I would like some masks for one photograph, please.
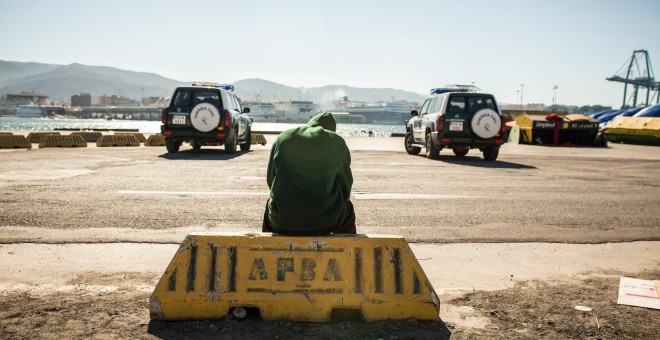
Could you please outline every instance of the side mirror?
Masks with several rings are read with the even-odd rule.
[[[411,113],[412,116],[418,116],[419,114],[417,110],[412,110]]]
[[[250,112],[250,108],[246,107],[244,108],[243,109],[243,113],[249,113]]]

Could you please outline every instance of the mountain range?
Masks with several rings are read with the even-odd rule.
[[[143,96],[168,97],[176,87],[188,85],[191,83],[171,79],[152,73],[129,71],[107,66],[91,66],[75,63],[67,65],[45,64],[41,63],[4,61],[0,60],[0,95],[28,92],[34,92],[47,95],[49,101],[69,102],[71,96],[83,92],[92,94],[92,100],[101,95],[119,95],[138,100]],[[234,82],[235,92],[242,100],[254,100],[259,99],[267,101],[274,97],[283,100],[309,100],[319,104],[346,97],[351,100],[370,102],[398,100],[413,102],[422,102],[425,97],[417,93],[389,88],[360,88],[343,85],[330,85],[310,88],[289,86],[262,79],[245,79]]]

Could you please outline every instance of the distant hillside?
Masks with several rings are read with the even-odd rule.
[[[2,62],[0,66],[0,94],[27,92],[32,91],[48,95],[50,100],[59,101],[69,99],[71,95],[78,94],[82,92],[90,93],[94,98],[104,94],[109,95],[122,95],[134,99],[140,99],[143,93],[145,97],[152,96],[169,96],[173,89],[186,83],[173,80],[151,73],[133,72],[110,67],[96,66],[88,66],[79,64],[61,65],[51,65],[30,63]]]
[[[236,93],[242,100],[254,100],[258,94],[262,100],[269,100],[275,96],[280,99],[299,100],[308,100],[318,103],[324,103],[339,99],[345,96],[350,100],[370,102],[398,100],[405,100],[411,102],[422,102],[425,98],[423,95],[413,92],[388,88],[359,88],[342,85],[327,85],[322,87],[304,88],[295,88],[261,79],[247,79],[238,81],[234,83]]]
[[[169,96],[177,86],[189,85],[191,83],[173,80],[151,73],[128,71],[106,66],[89,66],[80,64],[58,65],[4,61],[0,61],[0,94],[27,92],[38,92],[49,96],[50,101],[68,101],[72,95],[83,92],[92,94],[92,100],[101,95],[121,95],[134,99],[152,96]],[[346,97],[350,100],[370,102],[398,100],[405,100],[411,102],[422,102],[425,97],[417,93],[389,88],[358,88],[342,85],[333,85],[309,88],[296,88],[261,79],[245,79],[234,83],[237,95],[243,100],[255,100],[258,95],[263,100],[269,100],[275,97],[284,100],[307,100],[322,104]]]

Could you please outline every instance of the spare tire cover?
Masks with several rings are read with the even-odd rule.
[[[202,132],[208,132],[215,129],[220,122],[220,113],[218,109],[213,105],[209,103],[200,103],[193,108],[191,112],[190,117],[192,125],[197,131]]]
[[[500,132],[501,126],[501,118],[499,114],[495,111],[491,109],[483,109],[475,113],[471,121],[471,128],[474,134],[478,137],[482,139],[488,139],[493,137]]]

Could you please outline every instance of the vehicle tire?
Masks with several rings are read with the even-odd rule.
[[[404,143],[406,151],[409,155],[417,155],[421,152],[421,148],[419,147],[413,146],[413,139],[412,134],[411,132],[407,132],[405,136]]]
[[[196,141],[192,141],[191,144],[192,148],[195,150],[197,150],[201,149],[202,145]]]
[[[246,136],[247,136],[246,141],[245,143],[240,145],[241,152],[242,151],[249,151],[251,147],[252,142],[251,131],[251,127],[248,127],[248,130]]]
[[[454,147],[452,150],[456,156],[461,157],[465,156],[469,151],[469,147]]]
[[[472,118],[470,125],[472,131],[478,138],[485,139],[489,139],[494,137],[500,132],[502,125],[502,119],[500,115],[495,111],[491,109],[482,109],[475,113]]]
[[[194,106],[190,114],[190,120],[192,125],[197,131],[202,132],[209,132],[217,128],[217,127],[220,122],[220,113],[218,109],[213,104],[207,103],[201,103],[195,106]]]
[[[169,139],[166,139],[165,144],[166,144],[166,148],[169,154],[170,153],[176,153],[178,152],[181,145],[181,142],[173,141]]]
[[[438,159],[440,150],[433,144],[431,134],[427,132],[426,137],[426,157],[430,159]]]
[[[499,154],[499,147],[497,146],[490,146],[492,147],[488,147],[483,150],[483,156],[485,160],[490,161],[495,161],[497,158]]]
[[[236,152],[238,139],[237,130],[239,130],[235,127],[234,129],[233,138],[231,142],[226,142],[224,148],[225,146],[225,153],[229,154],[233,154]]]

